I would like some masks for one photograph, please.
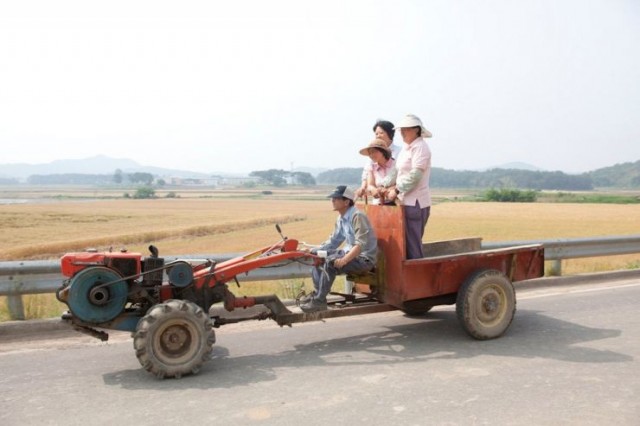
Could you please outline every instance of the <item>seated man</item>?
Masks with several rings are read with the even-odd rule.
[[[314,251],[327,251],[327,257],[324,265],[313,268],[312,273],[314,292],[308,302],[300,306],[304,312],[313,312],[327,309],[327,297],[337,274],[353,273],[357,274],[372,270],[375,266],[377,254],[377,240],[373,229],[365,213],[357,209],[354,205],[355,196],[353,191],[345,185],[337,186],[333,193],[328,196],[331,200],[334,211],[339,213],[333,233],[330,238]]]

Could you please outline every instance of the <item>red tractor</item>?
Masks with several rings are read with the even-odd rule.
[[[502,335],[510,325],[515,312],[515,293],[512,282],[541,277],[544,271],[544,252],[540,245],[481,251],[479,237],[425,244],[426,258],[409,260],[405,258],[404,223],[401,208],[390,206],[366,206],[366,211],[378,237],[379,253],[376,269],[362,276],[350,277],[355,283],[353,294],[335,293],[328,310],[310,313],[289,309],[276,295],[237,297],[229,290],[227,283],[258,268],[275,267],[291,262],[299,262],[310,267],[324,265],[325,259],[300,249],[297,240],[284,237],[274,245],[219,263],[211,260],[197,263],[180,260],[165,262],[154,246],[149,246],[150,254],[144,258],[140,253],[91,251],[65,254],[61,260],[62,274],[67,278],[57,292],[57,298],[70,308],[63,316],[76,329],[104,340],[109,337],[105,330],[132,331],[136,355],[144,368],[159,377],[178,377],[196,372],[208,358],[215,340],[214,328],[230,323],[248,320],[273,319],[281,326],[333,317],[355,315],[399,309],[411,315],[424,314],[436,305],[456,304],[457,315],[468,334],[477,339],[490,339]],[[220,304],[228,311],[260,305],[266,308],[259,312],[232,318],[208,314],[213,304]]]

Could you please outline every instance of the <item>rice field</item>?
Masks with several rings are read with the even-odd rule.
[[[17,260],[56,259],[66,252],[81,250],[91,247],[99,250],[124,249],[146,253],[149,243],[159,247],[161,256],[184,254],[209,254],[247,252],[279,240],[274,224],[279,223],[285,235],[310,243],[321,243],[332,231],[336,213],[331,210],[331,203],[323,197],[327,189],[319,188],[312,191],[277,191],[265,196],[260,190],[227,192],[203,191],[181,192],[180,197],[137,200],[112,197],[90,192],[80,199],[77,191],[42,202],[0,205],[0,261]],[[482,237],[484,241],[502,241],[571,238],[639,234],[640,230],[640,204],[590,204],[453,202],[448,194],[436,194],[424,241],[434,241],[465,237]],[[563,261],[563,275],[640,267],[640,254]],[[30,318],[56,316],[64,309],[50,294],[24,297],[27,314]],[[274,293],[286,296],[308,283],[301,282],[269,283],[251,283],[233,291],[239,294]],[[8,320],[5,304],[0,302],[0,320]],[[33,200],[48,194],[32,193]]]

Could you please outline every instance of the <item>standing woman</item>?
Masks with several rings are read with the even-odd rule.
[[[385,142],[387,147],[391,150],[392,156],[396,160],[401,149],[401,147],[393,143],[393,139],[395,134],[395,129],[393,123],[383,120],[378,120],[373,127],[373,131],[376,139],[381,139]]]
[[[415,259],[424,257],[422,246],[422,238],[430,214],[431,198],[429,182],[431,167],[431,151],[424,138],[431,138],[432,134],[423,125],[420,119],[414,115],[406,115],[395,128],[400,130],[404,144],[396,162],[397,173],[396,186],[386,194],[386,199],[391,200],[397,198],[403,207],[405,221],[406,259]]]

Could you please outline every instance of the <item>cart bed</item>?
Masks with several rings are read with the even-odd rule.
[[[490,269],[500,271],[512,282],[541,277],[544,273],[544,253],[541,245],[530,245],[488,250],[481,250],[481,239],[476,237],[429,243],[424,245],[427,258],[407,260],[405,254],[404,222],[401,207],[367,205],[366,211],[378,238],[379,249],[382,253],[378,258],[377,270],[374,277],[355,277],[357,291],[367,293],[375,293],[380,301],[399,308],[404,308],[416,301],[433,302],[429,305],[454,303],[458,290],[467,279],[482,270]]]

